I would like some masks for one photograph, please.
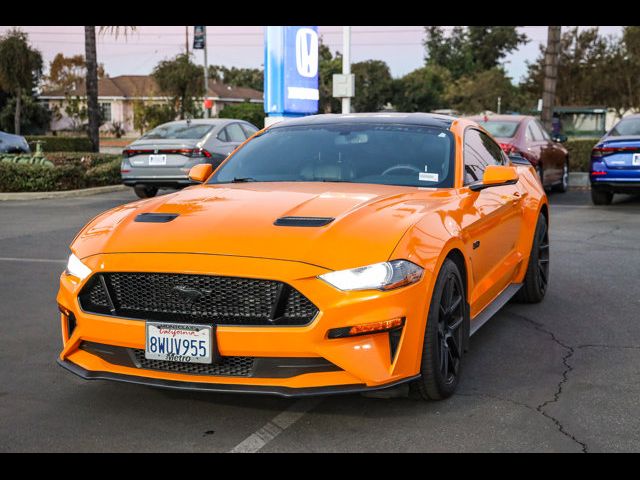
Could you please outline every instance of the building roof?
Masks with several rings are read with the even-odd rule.
[[[169,96],[162,92],[151,75],[122,75],[115,77],[105,77],[98,80],[98,97],[136,98],[145,97],[164,97]],[[209,97],[221,100],[242,100],[262,101],[263,93],[257,90],[245,87],[237,87],[215,82],[209,82]],[[86,86],[83,82],[74,89],[69,91],[58,90],[44,91],[39,98],[52,98],[69,96],[74,97],[86,97]]]

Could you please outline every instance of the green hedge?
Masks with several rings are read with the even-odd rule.
[[[599,138],[571,138],[563,145],[568,149],[569,153],[570,170],[578,172],[588,172],[592,149],[596,144]]]
[[[103,155],[97,158],[93,158],[83,163],[76,162],[77,157],[69,156],[64,157],[65,162],[59,163],[53,168],[49,166],[0,162],[0,192],[27,192],[71,190],[92,187],[121,184],[120,168],[121,162],[120,155],[110,155],[110,160]]]
[[[79,165],[88,168],[122,159],[122,155],[112,154],[108,154],[88,152],[54,152],[52,153],[46,153],[45,157],[56,165]]]
[[[35,151],[35,145],[31,142],[40,141],[44,142],[42,148],[44,152],[83,152],[90,151],[92,147],[90,139],[84,136],[78,137],[54,136],[24,136],[29,143],[32,151]]]

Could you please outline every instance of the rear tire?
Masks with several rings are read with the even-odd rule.
[[[550,257],[548,231],[547,223],[545,217],[541,214],[538,219],[526,274],[523,285],[514,297],[515,301],[523,303],[539,303],[545,296],[549,280],[549,263]]]
[[[461,370],[461,362],[465,341],[464,336],[466,332],[465,323],[467,319],[466,294],[459,269],[452,260],[446,259],[438,275],[431,300],[429,310],[425,332],[421,364],[421,377],[412,383],[412,389],[424,400],[440,400],[450,397],[454,392],[457,386]]]
[[[553,188],[555,192],[564,193],[568,190],[569,184],[569,162],[567,158],[563,167],[561,182]]]
[[[134,190],[137,196],[142,199],[154,197],[158,191],[157,187],[140,184],[134,185]]]
[[[613,197],[613,193],[609,191],[591,187],[591,193],[592,201],[594,205],[611,205]]]

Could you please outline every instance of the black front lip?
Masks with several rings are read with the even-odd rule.
[[[412,381],[420,377],[420,374],[383,385],[368,388],[365,384],[357,384],[322,387],[311,387],[299,388],[268,386],[228,384],[216,384],[182,381],[174,381],[113,373],[102,371],[93,371],[87,370],[70,361],[58,359],[57,363],[64,368],[86,380],[109,380],[176,390],[225,393],[241,393],[271,395],[289,398],[296,397],[304,397],[337,394],[344,394],[374,391],[389,388]]]

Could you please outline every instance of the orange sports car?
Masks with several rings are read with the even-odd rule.
[[[514,164],[485,130],[473,121],[439,115],[387,114],[314,115],[282,122],[256,133],[213,172],[211,165],[197,165],[189,174],[197,184],[178,192],[121,206],[95,217],[73,240],[68,265],[62,276],[58,298],[64,346],[57,362],[84,379],[104,379],[186,390],[263,393],[292,396],[377,390],[406,382],[425,399],[443,399],[455,392],[470,337],[513,296],[523,302],[538,302],[544,297],[549,278],[548,200],[537,176],[530,164]]]

